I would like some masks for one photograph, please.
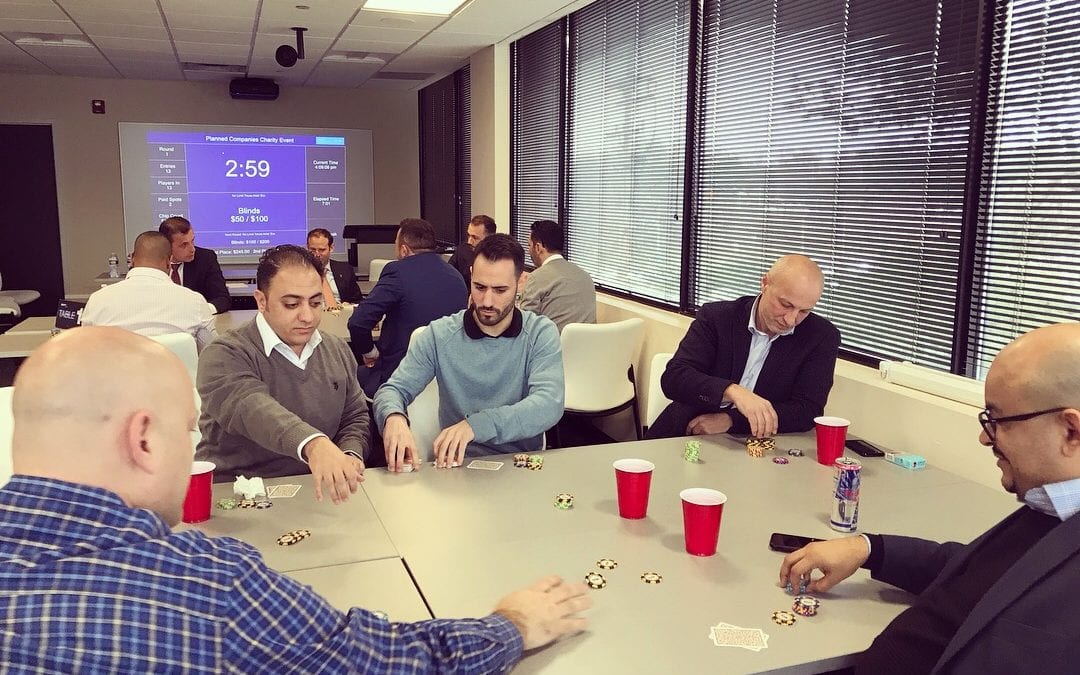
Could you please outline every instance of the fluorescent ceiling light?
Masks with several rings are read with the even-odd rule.
[[[426,14],[447,16],[454,12],[457,8],[464,4],[465,0],[368,0],[364,5],[363,9],[405,13]]]
[[[80,37],[64,35],[44,34],[38,34],[34,35],[25,35],[13,41],[18,45],[42,47],[61,47],[92,48],[93,46],[86,40]]]

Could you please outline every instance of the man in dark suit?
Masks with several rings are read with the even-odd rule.
[[[495,221],[488,215],[475,215],[467,225],[467,242],[457,246],[455,251],[449,260],[449,264],[459,271],[465,281],[466,287],[469,288],[471,284],[471,268],[475,255],[475,246],[486,237],[496,232],[497,227]]]
[[[201,294],[214,306],[216,315],[230,310],[232,302],[216,254],[213,250],[194,246],[195,234],[191,224],[186,218],[179,216],[172,216],[163,220],[158,229],[170,242],[172,249],[170,264],[170,276],[173,281]]]
[[[968,545],[952,542],[943,544],[910,537],[871,534],[814,543],[786,556],[781,566],[779,585],[805,586],[808,593],[826,592],[861,567],[869,569],[873,577],[918,595],[911,607],[897,616],[861,657],[855,671],[870,673],[1075,673],[1080,662],[1080,617],[1072,603],[1080,583],[1080,423],[1080,323],[1047,326],[1022,336],[1002,350],[993,363],[985,383],[986,408],[979,416],[981,445],[991,447],[1002,475],[1001,485],[1025,505]],[[813,579],[813,570],[820,570],[824,575]]]
[[[647,432],[648,439],[729,432],[764,436],[811,429],[814,417],[821,415],[831,389],[841,333],[827,320],[810,312],[822,294],[824,277],[815,262],[802,255],[790,255],[779,258],[762,278],[760,295],[703,305],[661,378],[661,387],[671,402]]]
[[[418,219],[404,219],[400,224],[396,238],[397,258],[385,266],[376,285],[354,311],[348,322],[352,348],[361,364],[358,369],[358,380],[369,397],[391,376],[406,353],[413,330],[436,319],[465,309],[468,294],[463,279],[436,251],[435,231],[429,222]],[[373,341],[371,332],[376,323],[384,318],[377,346]]]
[[[335,300],[335,304],[346,302],[356,304],[360,302],[363,298],[354,269],[347,262],[332,260],[330,256],[334,250],[334,237],[329,231],[323,228],[316,228],[307,233],[307,248],[324,264],[326,281]]]

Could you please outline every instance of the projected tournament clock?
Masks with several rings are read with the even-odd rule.
[[[307,231],[318,226],[340,233],[345,223],[345,139],[339,136],[230,134],[206,132],[147,132],[152,197],[157,215],[185,215],[196,227],[199,245],[218,250],[220,256],[257,256],[268,247],[288,241],[303,241]]]

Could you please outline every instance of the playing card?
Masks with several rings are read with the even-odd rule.
[[[480,460],[474,460],[466,467],[470,469],[476,469],[492,471],[498,470],[503,466],[503,462]]]
[[[269,498],[292,498],[297,494],[301,487],[300,485],[290,484],[269,485],[267,489]]]
[[[744,628],[724,623],[720,623],[715,626],[711,627],[709,636],[716,646],[728,646],[739,647],[757,652],[767,647],[768,635],[759,629]]]

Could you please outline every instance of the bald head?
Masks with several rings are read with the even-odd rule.
[[[14,417],[12,456],[15,473],[48,477],[109,489],[133,505],[154,509],[172,522],[178,516],[191,459],[190,434],[195,416],[191,381],[179,359],[156,342],[116,327],[81,327],[55,337],[33,352],[16,374],[12,406]]]
[[[780,257],[761,278],[761,297],[758,302],[755,320],[758,329],[770,335],[782,334],[792,330],[807,317],[820,299],[824,285],[824,276],[819,266],[813,260],[803,255],[793,254]]]
[[[171,252],[171,244],[166,236],[156,231],[147,231],[142,233],[136,238],[132,258],[132,266],[137,267],[146,267],[168,271]]]
[[[988,384],[1000,382],[1012,388],[1033,408],[1043,408],[1065,406],[1080,408],[1080,323],[1067,323],[1041,327],[1018,338],[1004,348],[994,360],[988,379]]]
[[[775,281],[781,280],[803,286],[809,289],[816,289],[819,296],[824,285],[824,275],[818,264],[805,255],[797,254],[784,255],[775,261],[767,273],[768,277]]]

